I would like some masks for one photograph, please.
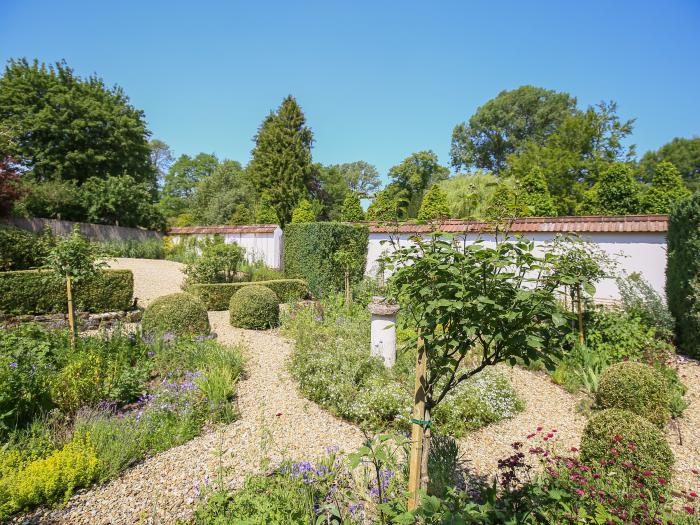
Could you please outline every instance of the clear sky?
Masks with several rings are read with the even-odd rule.
[[[501,91],[531,84],[574,94],[582,107],[604,100],[616,100],[623,118],[637,118],[633,140],[640,153],[660,146],[674,137],[700,135],[700,0],[630,1],[472,1],[320,2],[206,1],[60,1],[0,0],[0,60],[24,56],[50,62],[64,59],[81,75],[96,73],[109,84],[121,84],[135,106],[144,110],[152,135],[169,143],[176,154],[205,151],[247,163],[255,132],[263,117],[289,93],[298,99],[315,134],[314,160],[329,164],[363,159],[376,165],[382,174],[412,152],[432,148],[447,165],[452,128]]]

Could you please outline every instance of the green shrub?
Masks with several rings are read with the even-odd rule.
[[[667,382],[661,374],[652,367],[645,364],[634,362],[622,362],[611,366],[604,370],[601,376],[596,396],[596,403],[601,408],[613,408],[627,410],[645,418],[658,426],[663,427],[670,420],[670,400]]]
[[[696,192],[693,196],[676,205],[670,213],[667,240],[666,294],[668,306],[675,320],[675,333],[679,349],[691,356],[700,357],[700,192]]]
[[[279,323],[279,299],[275,293],[267,287],[254,284],[243,287],[232,296],[230,304],[230,322],[232,326],[251,329],[264,329],[277,327]]]
[[[278,280],[234,283],[202,284],[194,284],[187,287],[187,291],[201,300],[205,305],[207,310],[214,311],[227,310],[230,305],[231,299],[236,292],[242,288],[253,284],[266,287],[275,292],[281,302],[295,302],[308,297],[309,291],[304,281],[299,279],[280,279]]]
[[[648,326],[655,327],[659,336],[668,337],[673,333],[674,321],[668,308],[659,294],[640,274],[635,272],[627,276],[618,278],[617,283],[623,307],[626,313],[641,320]]]
[[[142,321],[142,327],[143,333],[158,336],[168,333],[176,335],[207,335],[210,331],[207,309],[204,304],[195,297],[187,293],[172,293],[158,298],[148,305],[143,314]]]
[[[438,434],[432,437],[430,446],[428,467],[429,475],[428,494],[439,497],[444,497],[447,493],[448,489],[455,486],[455,478],[459,463],[459,449],[454,437]]]
[[[0,271],[19,270],[24,270],[43,266],[45,258],[54,242],[54,237],[49,228],[45,229],[38,235],[28,231],[12,227],[0,226]]]
[[[67,309],[65,282],[56,278],[48,271],[27,270],[21,271],[0,272],[0,313],[13,315],[64,313]],[[93,312],[121,311],[130,309],[133,303],[133,273],[129,270],[102,270],[93,278],[77,287],[75,300],[78,310]]]
[[[238,266],[244,254],[244,250],[235,244],[216,243],[203,247],[201,256],[197,258],[185,267],[184,271],[187,276],[187,282],[192,284],[199,283],[227,283],[234,282],[237,278],[237,274]]]
[[[155,259],[165,259],[165,254],[164,241],[158,237],[153,239],[139,240],[130,239],[126,240],[120,240],[102,241],[96,243],[101,251],[106,255],[111,257],[130,258]]]
[[[255,282],[268,281],[281,280],[285,279],[284,273],[278,270],[264,266],[252,268],[251,277],[251,281]]]
[[[674,456],[661,431],[646,419],[626,410],[608,409],[597,413],[591,417],[584,429],[581,441],[581,458],[587,462],[598,462],[615,457],[614,462],[609,466],[610,470],[625,469],[624,463],[629,462],[643,470],[651,472],[654,476],[669,479],[674,461]],[[613,448],[615,453],[611,454]]]
[[[646,355],[658,349],[663,350],[668,349],[668,344],[656,338],[656,331],[654,327],[643,322],[640,318],[618,310],[601,307],[589,312],[586,335],[586,345],[594,353],[606,356],[608,362],[615,363],[626,359],[635,360],[640,360]]]
[[[331,222],[291,224],[284,229],[284,273],[291,278],[300,278],[306,281],[312,293],[319,297],[342,289],[344,281],[344,268],[336,261],[336,254],[341,251],[350,253],[350,278],[353,285],[362,279],[365,270],[369,231],[368,227]]]

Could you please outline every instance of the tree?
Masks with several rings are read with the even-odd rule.
[[[0,158],[0,216],[4,216],[8,215],[12,209],[14,204],[20,197],[22,193],[19,187],[19,176],[10,158]]]
[[[367,211],[367,219],[373,221],[391,221],[393,222],[405,219],[406,217],[410,200],[408,196],[408,191],[404,188],[399,187],[396,183],[392,183],[376,194]]]
[[[79,221],[87,221],[87,213],[83,205],[83,200],[80,188],[75,180],[62,181],[58,180],[51,180],[43,182],[38,182],[29,177],[20,177],[20,185],[23,196],[15,203],[14,210],[18,215],[28,217],[54,218],[66,220]]]
[[[343,203],[349,192],[348,186],[337,165],[327,166],[319,165],[316,166],[317,182],[312,189],[311,196],[322,204],[322,208],[320,216],[329,220],[339,220],[341,215]]]
[[[520,182],[520,188],[522,191],[521,199],[523,204],[527,207],[527,215],[536,216],[556,216],[557,212],[552,199],[543,171],[539,166],[535,166],[532,171],[525,175]]]
[[[348,189],[352,192],[357,194],[362,198],[371,197],[381,184],[379,174],[376,167],[364,161],[356,161],[354,162],[341,164],[336,166],[347,185]]]
[[[226,160],[216,166],[211,174],[200,179],[189,201],[189,205],[194,221],[198,224],[212,225],[248,222],[252,219],[252,213],[245,211],[253,208],[255,191],[246,174],[238,161]]]
[[[486,172],[476,172],[468,174],[458,174],[439,183],[442,190],[446,193],[451,217],[463,219],[482,219],[486,217],[495,194],[503,185],[515,188],[516,184],[513,179],[502,176],[498,177]]]
[[[341,218],[342,222],[355,222],[365,220],[365,215],[361,205],[360,199],[357,193],[351,191],[344,200],[342,209]]]
[[[700,137],[694,137],[692,138],[675,138],[670,142],[664,145],[656,151],[648,151],[642,158],[640,165],[643,176],[646,180],[651,180],[655,172],[655,167],[659,162],[666,161],[672,164],[676,167],[687,186],[692,190],[700,189]]]
[[[255,222],[259,224],[278,224],[279,220],[276,212],[271,203],[269,196],[265,193],[263,193],[260,198],[256,206],[255,213]]]
[[[286,224],[291,219],[292,211],[299,201],[308,195],[314,172],[311,154],[313,135],[311,129],[307,127],[305,117],[295,98],[290,95],[285,98],[276,112],[271,112],[262,123],[255,137],[255,146],[251,152],[252,158],[248,167],[252,181],[259,192],[267,193],[282,225]]]
[[[396,191],[396,201],[407,199],[408,201],[404,214],[408,217],[416,217],[422,200],[424,191],[432,185],[449,177],[449,169],[440,165],[436,154],[429,150],[411,154],[399,164],[389,169],[389,176],[393,182],[382,191]]]
[[[566,117],[554,133],[548,136],[543,145],[532,143],[526,144],[521,152],[510,156],[505,174],[521,181],[537,167],[541,168],[545,176],[558,215],[573,215],[579,212],[584,196],[598,180],[599,176],[614,162],[628,162],[634,157],[634,147],[625,147],[622,142],[631,133],[633,120],[623,121],[617,116],[615,103],[602,103],[583,112]]]
[[[150,189],[146,183],[137,183],[129,174],[117,177],[109,176],[105,178],[94,177],[87,179],[80,189],[80,194],[87,220],[94,223],[112,224],[130,227],[141,227],[149,229],[161,230],[165,229],[165,218],[151,201]]]
[[[546,342],[552,328],[566,323],[557,306],[555,291],[560,284],[556,256],[548,253],[542,256],[535,255],[533,241],[520,238],[501,240],[490,246],[481,240],[469,244],[437,235],[427,240],[415,238],[409,246],[399,246],[385,260],[388,270],[396,270],[389,283],[392,297],[396,298],[415,327],[418,352],[414,418],[412,422],[414,448],[411,465],[420,471],[421,489],[427,489],[431,433],[430,420],[434,409],[459,385],[488,367],[504,362],[514,364],[520,360],[526,363],[539,360],[549,367],[553,367],[557,348],[547,348]]]
[[[447,200],[447,195],[440,188],[439,184],[434,184],[428,191],[423,199],[418,215],[418,220],[429,221],[437,220],[438,221],[446,219],[450,217],[450,209]]]
[[[175,159],[171,149],[164,141],[158,139],[154,139],[149,142],[151,164],[156,171],[158,187],[164,183],[165,176],[168,172]]]
[[[676,167],[671,163],[667,161],[661,161],[654,166],[654,171],[652,176],[651,185],[642,196],[642,207],[646,213],[658,213],[667,214],[676,203],[690,196],[690,192],[686,187]]]
[[[169,218],[187,212],[191,205],[191,200],[200,181],[206,177],[211,176],[219,165],[219,161],[214,154],[200,153],[193,158],[183,154],[173,163],[165,177],[159,206],[165,216]]]
[[[624,215],[637,214],[642,211],[641,192],[641,185],[634,177],[634,170],[630,164],[622,163],[613,163],[599,176],[599,180],[587,194],[581,208],[586,213],[606,215]]]
[[[26,59],[8,61],[4,74],[0,80],[0,124],[11,133],[8,151],[4,152],[29,171],[26,175],[36,182],[53,181],[76,181],[79,185],[90,177],[103,178],[128,174],[138,183],[146,183],[155,188],[156,173],[151,163],[148,141],[149,132],[145,124],[143,112],[134,108],[120,87],[107,88],[102,80],[96,77],[80,78],[63,61],[49,67],[35,60],[31,65]]]
[[[291,223],[293,224],[308,223],[315,222],[317,216],[313,205],[310,201],[306,199],[302,199],[294,210],[293,210]]]
[[[508,156],[519,153],[526,144],[543,145],[548,136],[552,134],[567,117],[576,114],[576,99],[566,93],[558,93],[552,90],[526,85],[511,91],[503,91],[478,109],[468,122],[458,124],[453,131],[451,152],[452,166],[458,170],[472,167],[489,170],[499,175],[505,168]]]

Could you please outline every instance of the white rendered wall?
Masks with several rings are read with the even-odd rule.
[[[639,272],[660,295],[664,296],[666,257],[666,233],[591,233],[581,235],[580,238],[589,242],[594,242],[607,254],[617,261],[617,273]],[[411,234],[400,234],[370,233],[365,275],[376,276],[379,269],[378,258],[388,250],[393,250],[391,241],[402,246],[409,246]],[[614,279],[605,279],[597,285],[595,298],[602,301],[619,299],[619,293]],[[541,253],[541,248],[552,241],[556,235],[555,233],[531,233],[524,236],[534,241],[536,251]],[[477,237],[476,233],[465,236],[456,236],[461,239],[465,238],[468,243],[473,242]],[[488,244],[493,244],[493,236],[482,236]]]

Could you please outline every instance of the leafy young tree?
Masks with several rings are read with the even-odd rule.
[[[408,199],[405,213],[408,217],[416,217],[420,206],[424,191],[432,185],[449,177],[449,169],[439,164],[437,156],[434,152],[428,150],[411,154],[399,164],[389,169],[389,176],[393,182],[383,191],[396,191],[397,200]]]
[[[439,183],[442,190],[446,193],[451,217],[463,219],[482,219],[486,217],[495,193],[504,185],[515,189],[516,185],[513,179],[501,176],[497,177],[487,172],[476,172],[468,174],[458,174]]]
[[[676,167],[671,163],[667,161],[661,161],[655,165],[650,187],[647,189],[642,198],[642,208],[647,213],[661,213],[665,214],[669,212],[674,204],[690,196],[690,192],[686,187]]]
[[[344,200],[341,215],[341,220],[345,222],[355,222],[365,220],[365,215],[361,206],[361,202],[358,194],[354,192],[350,192]]]
[[[317,183],[311,192],[312,196],[322,204],[322,208],[320,216],[329,220],[337,220],[341,217],[343,203],[346,197],[349,193],[348,185],[337,165],[327,166],[317,165],[316,169],[317,177]]]
[[[310,201],[306,199],[302,199],[294,210],[293,210],[291,223],[293,224],[308,223],[315,222],[317,217],[316,212],[313,205]]]
[[[557,212],[550,193],[543,171],[539,166],[535,166],[532,171],[525,175],[520,182],[519,186],[522,191],[521,199],[523,204],[527,207],[527,215],[536,216],[556,216]]]
[[[29,217],[56,218],[65,220],[82,221],[87,219],[80,188],[75,180],[61,181],[62,180],[38,182],[29,177],[20,177],[21,197],[15,204],[14,209],[18,215]]]
[[[269,196],[265,193],[263,193],[260,198],[256,206],[255,215],[255,222],[259,224],[278,224],[279,220],[276,212],[271,203]]]
[[[164,180],[159,206],[166,217],[173,217],[188,211],[193,196],[200,181],[206,177],[211,176],[219,165],[219,161],[214,154],[199,153],[195,158],[183,154],[171,166]]]
[[[657,150],[647,152],[642,158],[640,165],[645,180],[651,180],[655,172],[655,168],[658,163],[664,161],[670,162],[676,167],[685,183],[692,190],[700,189],[700,137],[686,138],[679,138],[677,137]]]
[[[548,136],[552,134],[567,117],[576,114],[576,99],[566,93],[560,93],[542,88],[526,85],[511,91],[503,91],[496,97],[479,108],[467,123],[458,124],[453,131],[451,152],[452,166],[458,170],[472,167],[489,170],[497,174],[503,171],[506,166],[508,156],[520,152],[527,143],[542,145]]]
[[[175,160],[175,158],[169,146],[163,141],[159,139],[152,139],[149,143],[151,163],[156,172],[158,185],[161,186],[164,182],[165,177]]]
[[[469,245],[457,239],[434,237],[426,239],[415,238],[410,246],[398,247],[386,260],[387,268],[395,271],[390,283],[392,292],[417,329],[418,368],[426,370],[425,377],[416,381],[416,399],[418,408],[414,413],[414,430],[429,421],[434,410],[458,385],[490,366],[503,362],[515,363],[521,359],[525,362],[540,360],[548,366],[553,366],[555,353],[545,344],[552,326],[565,324],[565,320],[559,313],[554,292],[559,285],[555,255],[547,253],[543,256],[534,255],[534,242],[520,238],[503,240],[491,246],[480,240]],[[421,448],[423,470],[420,488],[428,488],[427,459],[430,452],[431,426],[426,426]]]
[[[405,219],[407,215],[410,200],[406,189],[399,187],[396,183],[392,183],[376,194],[367,211],[367,219],[374,221],[391,221],[393,222]]]
[[[245,209],[252,210],[255,191],[239,162],[230,160],[225,160],[215,167],[212,174],[200,179],[190,199],[190,208],[194,221],[198,224],[212,225],[248,222],[252,219],[252,213],[246,213]]]
[[[134,108],[120,87],[107,88],[102,80],[96,77],[80,78],[63,61],[51,66],[21,59],[8,61],[4,74],[0,79],[0,125],[10,132],[9,150],[4,152],[30,171],[28,175],[35,181],[75,181],[80,184],[90,177],[120,176],[126,173],[139,183],[146,183],[154,187],[156,175],[151,163],[148,135],[143,112]]]
[[[423,199],[418,215],[418,219],[426,221],[438,220],[443,220],[450,217],[450,210],[445,192],[441,190],[439,184],[434,184],[428,191]]]
[[[607,215],[623,215],[636,214],[642,212],[641,193],[641,185],[634,177],[634,171],[631,165],[624,163],[613,163],[599,176],[599,180],[588,193],[581,209],[588,213]]]
[[[354,162],[337,165],[338,170],[345,181],[350,191],[357,194],[361,197],[368,197],[374,194],[381,184],[379,174],[376,167],[364,161],[356,161]]]
[[[14,204],[21,196],[21,191],[19,187],[19,176],[14,165],[9,158],[0,158],[0,216],[8,215],[12,209]]]
[[[290,95],[285,98],[276,112],[271,112],[262,123],[255,137],[255,146],[252,151],[252,159],[248,168],[253,182],[258,191],[267,193],[280,221],[284,225],[291,219],[292,211],[299,201],[308,195],[309,187],[313,184],[314,172],[311,154],[313,135],[311,129],[307,126],[305,117],[295,98]]]

